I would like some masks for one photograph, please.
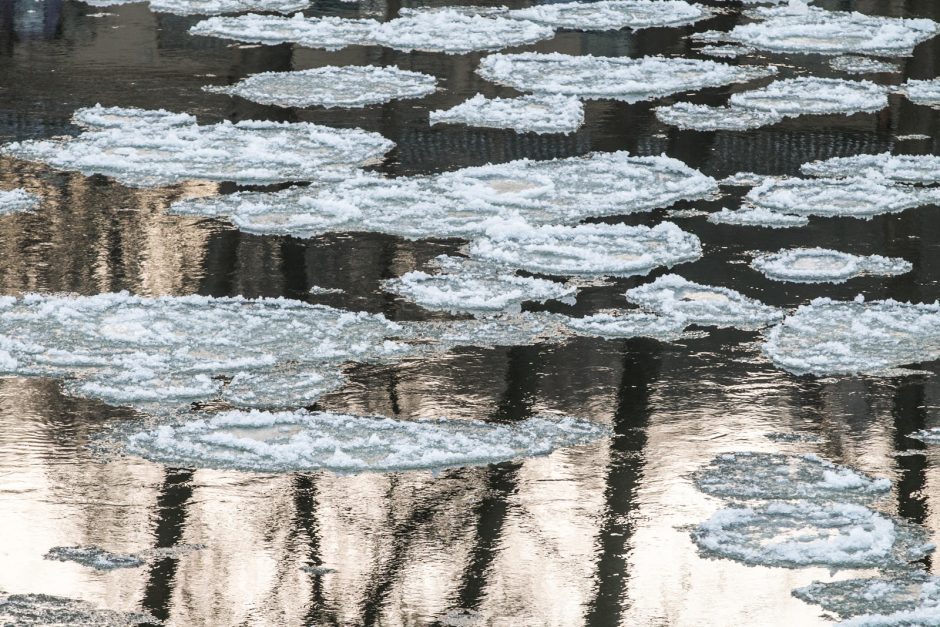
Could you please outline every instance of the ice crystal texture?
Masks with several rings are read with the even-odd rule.
[[[144,562],[137,555],[112,553],[94,546],[75,546],[73,547],[54,547],[45,555],[45,559],[61,561],[72,561],[99,570],[112,570],[122,568],[135,568],[141,566]]]
[[[0,594],[0,624],[21,627],[41,627],[73,625],[81,625],[85,627],[118,627],[130,625],[151,624],[159,623],[151,614],[121,612],[98,608],[84,601],[42,594]]]
[[[892,155],[888,152],[875,155],[865,154],[846,157],[837,157],[826,160],[808,163],[801,166],[801,171],[805,174],[818,177],[835,178],[884,178],[895,182],[928,185],[940,184],[940,157],[932,155]]]
[[[840,624],[857,626],[920,625],[934,625],[940,623],[940,579],[919,571],[914,570],[885,577],[860,579],[852,579],[829,582],[817,582],[793,591],[794,596],[806,602],[821,606],[824,610],[835,613],[844,618],[853,618]]]
[[[706,105],[698,105],[685,102],[680,102],[669,106],[659,107],[654,110],[657,118],[661,121],[679,128],[706,131],[726,130],[739,131],[751,129],[776,123],[782,120],[784,116],[771,111],[752,110],[739,107],[714,107]]]
[[[520,132],[549,133],[571,133],[580,128],[584,121],[584,106],[578,98],[561,95],[533,95],[514,98],[498,98],[488,99],[479,94],[450,109],[430,111],[430,121],[432,125],[441,123],[462,124],[479,127],[510,129]]]
[[[724,224],[742,226],[755,226],[773,228],[784,228],[801,227],[809,224],[809,219],[804,216],[786,214],[761,207],[746,207],[736,210],[731,210],[724,208],[717,212],[709,214],[708,221],[715,224]]]
[[[751,266],[773,280],[807,283],[842,283],[849,279],[864,275],[895,275],[909,272],[913,265],[902,259],[885,257],[878,255],[860,256],[822,248],[799,248],[757,255],[752,262]]]
[[[802,77],[776,81],[763,88],[732,94],[729,101],[732,108],[737,107],[754,111],[760,111],[787,116],[833,114],[846,114],[858,112],[873,112],[886,108],[888,88],[868,81],[855,81],[810,77]]]
[[[829,64],[833,69],[844,72],[854,74],[891,73],[895,73],[900,72],[900,66],[895,63],[866,57],[854,56],[841,56],[830,59]]]
[[[703,6],[678,0],[602,0],[595,2],[568,2],[553,4],[543,4],[527,8],[510,11],[506,15],[514,18],[527,20],[557,28],[588,31],[594,31],[676,26],[690,24],[710,16],[711,12]]]
[[[154,12],[169,13],[180,15],[215,15],[231,13],[240,13],[256,10],[269,12],[286,13],[303,10],[311,5],[310,0],[149,0],[150,7]],[[133,3],[138,0],[85,0],[86,4],[96,7],[107,7]]]
[[[910,100],[916,104],[931,106],[940,106],[940,79],[919,80],[911,79],[901,86],[901,90],[907,97]]]
[[[33,210],[39,206],[40,202],[38,197],[22,189],[15,189],[6,191],[0,190],[0,215],[5,214]]]
[[[673,316],[663,316],[635,311],[618,311],[616,312],[602,312],[580,318],[567,318],[563,320],[564,327],[578,335],[598,337],[608,339],[643,337],[671,341],[683,337],[687,324],[685,319]]]
[[[249,43],[272,45],[289,42],[298,44],[305,47],[335,50],[358,44],[368,45],[371,30],[380,23],[371,19],[347,19],[329,16],[317,18],[307,18],[300,12],[291,17],[251,14],[232,17],[216,17],[198,22],[190,30],[191,34],[228,39]]]

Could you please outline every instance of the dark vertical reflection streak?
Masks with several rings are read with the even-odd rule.
[[[914,523],[921,524],[926,523],[927,507],[926,497],[923,491],[926,484],[926,457],[918,455],[897,457],[896,462],[899,473],[899,479],[897,483],[898,499],[898,515]],[[924,445],[912,446],[920,443],[907,437],[912,432],[925,428],[925,420],[924,407],[925,399],[923,383],[919,381],[913,381],[906,384],[899,384],[894,393],[892,413],[894,420],[894,441],[896,449],[900,451],[912,448],[920,448]]]
[[[310,566],[319,567],[323,565],[321,545],[322,541],[317,513],[317,486],[313,477],[301,475],[294,478],[293,484],[295,515],[295,524],[293,528],[293,536],[304,536],[308,544],[307,561]],[[329,607],[324,590],[322,574],[311,573],[310,605],[304,620],[304,625],[339,625],[334,609]]]

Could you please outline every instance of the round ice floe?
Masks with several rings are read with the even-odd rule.
[[[940,305],[907,304],[894,301],[837,301],[821,298],[801,307],[770,331],[762,348],[775,365],[796,374],[830,375],[849,374],[889,375],[897,372],[899,367],[937,359],[940,355]]]
[[[936,106],[940,105],[940,79],[920,80],[911,79],[901,86],[901,92],[905,94],[907,98],[916,104],[931,106]]]
[[[900,71],[899,65],[895,63],[866,57],[852,56],[841,56],[830,59],[829,64],[832,68],[843,72],[855,74],[886,73],[896,73]]]
[[[807,163],[801,166],[801,171],[809,176],[832,178],[850,178],[854,177],[867,178],[883,178],[898,182],[931,185],[940,183],[940,157],[932,155],[892,155],[888,152],[875,155],[857,155],[849,157],[837,157],[826,160]]]
[[[469,248],[470,256],[533,272],[558,275],[621,276],[644,275],[658,266],[671,266],[701,257],[701,244],[697,237],[668,222],[653,227],[601,224],[584,224],[572,227],[550,225],[535,227],[518,220],[494,224],[488,229],[485,236],[472,242]]]
[[[809,77],[802,77],[775,81],[764,88],[732,94],[729,100],[732,107],[737,107],[787,116],[833,114],[847,114],[859,112],[873,112],[886,108],[888,88],[868,81],[854,81]]]
[[[921,625],[940,625],[940,579],[919,571],[912,570],[887,577],[861,579],[852,579],[829,582],[818,582],[793,590],[793,595],[803,601],[821,606],[825,611],[836,613],[843,618],[858,617],[839,624],[856,626]]]
[[[724,208],[717,212],[709,214],[707,220],[712,223],[745,226],[756,226],[772,228],[784,228],[801,227],[809,224],[809,220],[806,216],[791,215],[759,207],[745,207],[738,210],[731,210]]]
[[[922,529],[857,504],[772,501],[764,505],[753,507],[733,507],[720,510],[691,533],[693,539],[705,555],[733,559],[749,564],[795,568],[807,566],[823,566],[831,568],[862,568],[900,566],[921,558],[933,549]]]
[[[403,16],[378,25],[370,31],[370,38],[374,43],[405,51],[417,50],[455,54],[486,50],[494,50],[533,43],[554,36],[554,28],[524,20],[508,19],[503,17],[475,14],[465,11],[442,8],[435,10],[415,10],[402,12]]]
[[[368,162],[384,155],[395,144],[378,134],[355,129],[338,129],[307,123],[285,123],[254,121],[208,125],[181,122],[178,117],[135,109],[93,107],[91,111],[79,109],[78,118],[111,120],[110,126],[93,126],[76,137],[18,142],[0,147],[0,153],[31,161],[43,162],[57,168],[110,176],[126,184],[138,186],[166,185],[188,180],[230,181],[253,184],[311,180],[320,177],[327,167],[350,167]]]
[[[737,452],[718,456],[707,465],[695,473],[694,481],[697,487],[705,493],[723,498],[748,499],[862,501],[871,500],[890,491],[891,482],[884,478],[873,478],[851,469],[837,465],[812,455],[803,456],[748,452]]]
[[[477,71],[483,78],[527,92],[570,95],[588,99],[611,99],[633,102],[660,97],[680,92],[724,85],[774,75],[776,68],[748,66],[734,66],[713,61],[677,58],[647,57],[636,59],[621,57],[596,57],[589,55],[574,56],[557,53],[523,53],[519,54],[494,54],[483,58]]]
[[[680,276],[671,274],[662,276],[652,282],[626,291],[627,300],[645,309],[664,316],[683,319],[689,324],[704,326],[731,327],[748,330],[761,328],[781,319],[783,315],[780,311],[727,288],[704,285],[688,281]]]
[[[580,318],[564,318],[562,322],[567,329],[577,335],[599,337],[609,339],[643,337],[671,341],[683,337],[687,324],[684,318],[663,316],[633,311],[600,313]]]
[[[582,102],[574,97],[559,95],[524,96],[516,98],[499,98],[487,99],[481,93],[451,109],[431,111],[429,116],[431,125],[443,123],[462,124],[479,127],[512,129],[518,132],[551,133],[570,133],[576,131],[584,123],[584,111]]]
[[[305,47],[335,50],[354,45],[367,45],[371,44],[370,33],[380,22],[370,19],[347,19],[329,16],[317,18],[307,18],[300,12],[291,17],[251,14],[234,17],[216,17],[198,22],[190,30],[191,34],[221,38],[250,43],[273,45],[284,43],[296,43]]]
[[[10,213],[20,212],[33,210],[39,206],[40,201],[38,197],[22,189],[15,189],[6,191],[0,190],[0,215]]]
[[[610,431],[602,425],[569,417],[537,416],[511,425],[458,420],[402,420],[318,412],[270,413],[254,412],[225,412],[212,417],[176,425],[166,425],[127,435],[122,443],[129,453],[175,466],[217,467],[266,472],[328,470],[336,472],[391,471],[442,468],[493,463],[517,458],[548,454],[559,448],[584,444],[605,436]]]
[[[786,214],[805,216],[837,217],[842,216],[869,219],[877,215],[898,212],[936,202],[938,196],[937,192],[893,185],[890,181],[860,177],[848,179],[789,179],[769,180],[752,189],[744,199],[759,207]]]
[[[675,26],[690,24],[710,16],[711,12],[703,6],[689,3],[679,0],[601,0],[596,2],[569,2],[554,4],[545,4],[527,8],[509,11],[507,15],[514,18],[527,20],[557,28],[588,31],[597,30],[641,29],[645,28]]]
[[[502,268],[474,262],[460,258],[442,256],[436,259],[436,266],[442,271],[437,274],[414,271],[384,282],[384,288],[428,309],[462,312],[487,312],[519,309],[521,303],[528,301],[541,302],[548,300],[570,297],[576,293],[576,288],[569,285],[532,277],[519,276]]]
[[[327,66],[313,69],[287,72],[270,72],[253,75],[233,85],[225,87],[205,87],[207,91],[238,96],[255,102],[286,107],[308,107],[313,106],[354,108],[383,103],[398,99],[418,98],[436,91],[436,79],[432,76],[417,72],[402,70],[396,67],[350,66]]]
[[[822,248],[799,248],[757,255],[750,265],[769,278],[776,280],[806,283],[841,283],[851,278],[866,275],[896,275],[908,272],[913,268],[912,264],[903,259],[883,257],[878,255],[860,256]]]
[[[0,594],[0,624],[21,627],[48,627],[52,625],[81,625],[85,627],[111,627],[144,624],[156,624],[160,621],[148,613],[131,613],[100,609],[84,601],[42,594]]]
[[[99,548],[91,546],[87,547],[76,546],[74,547],[53,547],[44,557],[49,560],[64,561],[72,561],[99,570],[112,570],[122,568],[135,568],[140,566],[145,562],[136,555],[112,553]]]
[[[654,109],[656,117],[661,121],[679,128],[703,131],[728,130],[746,130],[777,123],[785,116],[772,112],[733,107],[713,107],[705,105],[697,105],[685,102],[680,102],[671,105]]]

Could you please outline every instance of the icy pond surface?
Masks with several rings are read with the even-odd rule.
[[[940,463],[940,173],[940,4],[932,0],[842,1],[624,0],[484,3],[207,0],[11,0],[0,11],[0,584],[0,625],[509,625],[713,627],[937,624]]]

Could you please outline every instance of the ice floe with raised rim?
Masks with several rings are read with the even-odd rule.
[[[432,264],[439,272],[432,274],[421,271],[411,271],[397,278],[384,281],[383,288],[421,306],[426,309],[456,312],[472,312],[518,311],[523,302],[544,302],[548,300],[572,299],[577,290],[576,286],[533,277],[520,276],[499,266],[493,266],[458,257],[438,256]]]
[[[626,291],[626,299],[646,310],[667,317],[674,317],[699,326],[733,327],[745,330],[760,329],[782,319],[783,313],[778,309],[764,304],[731,289],[692,282],[674,274],[660,276],[654,281]]]
[[[43,594],[8,594],[0,592],[0,624],[21,627],[48,627],[54,625],[81,625],[85,627],[115,627],[128,625],[155,624],[160,622],[150,613],[124,612],[99,608],[87,601]]]
[[[540,134],[553,133],[572,133],[584,124],[584,108],[580,99],[571,96],[557,95],[529,95],[513,98],[487,98],[480,93],[473,97],[449,109],[431,111],[429,117],[431,125],[446,123],[488,128],[511,129],[517,132],[532,132]]]
[[[851,55],[843,56],[834,57],[829,60],[829,65],[835,70],[853,74],[894,73],[901,72],[900,67],[897,63],[874,58]]]
[[[565,416],[539,415],[512,424],[490,423],[470,420],[428,419],[403,420],[385,417],[351,415],[323,412],[288,412],[231,411],[179,424],[163,425],[120,436],[125,451],[154,461],[179,466],[228,468],[261,472],[280,472],[326,470],[338,473],[381,472],[445,468],[487,464],[549,454],[558,449],[586,444],[609,435],[609,428],[597,423]]]
[[[205,91],[242,97],[253,102],[284,107],[304,107],[321,106],[327,108],[357,108],[389,102],[393,100],[421,98],[437,90],[437,79],[429,74],[399,69],[393,66],[384,67],[370,66],[326,66],[312,69],[283,72],[268,72],[252,75],[230,86],[206,86]]]
[[[867,81],[854,81],[839,79],[811,77],[799,77],[775,81],[763,88],[735,93],[728,99],[732,109],[739,108],[786,116],[837,114],[847,114],[859,112],[876,112],[888,106],[888,87]]]
[[[809,374],[818,376],[866,374],[884,376],[903,374],[902,366],[940,359],[940,304],[908,304],[891,300],[864,302],[860,297],[853,301],[836,301],[826,298],[819,298],[799,308],[770,330],[762,349],[776,366],[798,375]]]
[[[468,247],[468,253],[472,257],[536,273],[565,276],[643,276],[659,266],[669,267],[698,259],[701,255],[701,244],[698,237],[681,229],[673,223],[664,222],[652,227],[617,224],[583,224],[575,226],[549,225],[533,226],[519,220],[496,223],[489,228],[484,236],[472,241]]]
[[[198,22],[190,28],[190,34],[268,45],[275,45],[283,43],[296,43],[304,47],[331,50],[336,50],[355,45],[368,45],[371,31],[380,23],[372,19],[348,19],[331,16],[306,18],[301,12],[291,17],[251,14],[232,17],[214,17]]]
[[[910,19],[864,15],[858,12],[830,11],[796,1],[780,7],[752,9],[748,14],[759,21],[737,25],[731,31],[719,33],[707,32],[704,37],[743,44],[765,51],[784,53],[838,55],[851,53],[881,56],[911,56],[916,45],[935,36],[940,25],[930,19]]]
[[[215,15],[241,13],[249,11],[263,11],[281,13],[290,13],[308,8],[311,4],[310,0],[149,0],[150,9],[155,12],[187,16],[192,15]],[[83,0],[86,4],[96,7],[108,7],[134,3],[140,0]]]
[[[874,478],[852,469],[838,465],[813,455],[787,455],[772,453],[748,452],[735,452],[720,455],[694,473],[694,481],[697,488],[706,494],[723,498],[750,500],[791,500],[870,501],[886,494],[891,488],[891,482],[885,478]]]
[[[802,165],[801,170],[805,175],[827,178],[882,178],[901,183],[932,185],[940,183],[940,157],[933,155],[893,155],[886,152],[878,154],[863,154],[846,157],[837,157],[826,160],[810,162]]]
[[[764,111],[724,106],[720,107],[700,105],[684,102],[680,102],[667,106],[654,108],[655,115],[661,122],[683,129],[703,131],[713,131],[722,130],[739,131],[752,129],[777,123],[784,119],[784,115],[771,111]]]
[[[158,110],[95,106],[76,111],[72,121],[86,129],[76,137],[17,142],[0,146],[0,153],[28,161],[41,162],[58,169],[105,175],[131,186],[158,186],[193,180],[230,181],[246,184],[266,184],[287,181],[317,180],[329,168],[350,168],[378,160],[395,145],[379,134],[356,129],[339,129],[308,123],[288,123],[257,121],[226,122],[210,125],[198,125],[195,116]]]
[[[910,101],[916,104],[934,107],[940,106],[940,79],[933,79],[923,80],[909,79],[907,82],[900,86],[899,91],[905,95]]]
[[[517,19],[523,19],[561,29],[588,31],[596,31],[630,29],[636,30],[657,27],[673,27],[691,24],[711,16],[712,12],[704,6],[679,0],[600,0],[596,2],[567,2],[551,4],[545,4],[509,11],[508,16]]]
[[[729,507],[718,511],[692,531],[692,538],[705,556],[733,559],[747,564],[793,568],[812,566],[846,569],[904,566],[929,554],[934,549],[922,528],[854,503],[799,501],[771,501],[753,507]]]
[[[748,81],[773,75],[777,72],[774,67],[736,66],[714,61],[681,58],[647,57],[642,58],[578,56],[555,53],[529,53],[493,54],[482,58],[477,73],[487,80],[526,92],[575,96],[586,99],[608,99],[621,100],[629,103],[661,97],[676,93]]]
[[[824,610],[849,619],[839,625],[869,626],[906,625],[934,625],[940,623],[940,579],[917,569],[875,578],[859,578],[828,582],[818,582],[793,590],[792,595],[807,603],[818,605]]]
[[[11,213],[30,211],[38,208],[40,201],[39,197],[30,193],[23,189],[15,189],[11,190],[0,190],[0,215]]]
[[[799,248],[755,255],[751,263],[751,267],[773,280],[803,283],[841,283],[853,278],[865,275],[892,276],[909,272],[913,267],[911,263],[903,259],[886,257],[878,255],[855,255],[834,250],[815,247],[817,248]]]
[[[790,228],[806,226],[809,222],[808,217],[804,216],[787,214],[761,207],[750,207],[746,206],[740,209],[732,210],[725,208],[709,214],[707,220],[714,224],[723,224],[739,226],[749,226],[775,228]]]

